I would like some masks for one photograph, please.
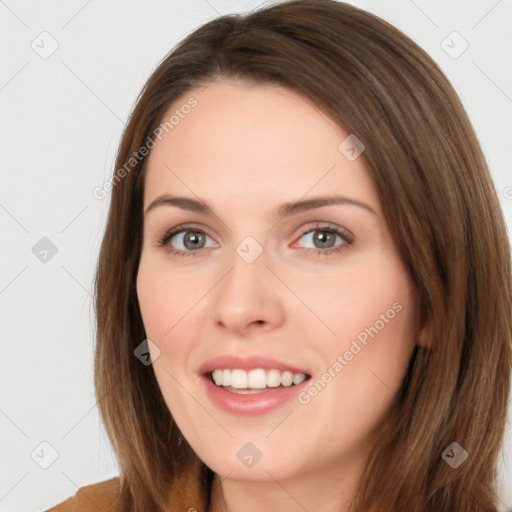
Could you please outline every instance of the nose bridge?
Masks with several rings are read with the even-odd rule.
[[[283,308],[280,299],[278,290],[267,267],[268,261],[268,252],[253,236],[247,236],[236,246],[234,252],[229,259],[230,269],[220,282],[214,306],[216,322],[221,322],[227,328],[241,331],[253,323],[262,323],[279,324],[282,320]]]
[[[252,236],[248,235],[242,240],[236,248],[236,253],[246,264],[250,265],[259,259],[260,259],[263,254],[264,250],[263,246]],[[266,260],[266,256],[262,259]]]
[[[252,236],[246,236],[234,249],[234,253],[229,256],[229,260],[230,270],[221,282],[222,293],[219,299],[222,300],[227,297],[229,300],[233,300],[233,306],[238,305],[247,307],[256,303],[259,299],[259,293],[266,293],[264,289],[265,285],[264,281],[268,281],[268,270],[266,266],[268,262],[267,253],[262,245]]]

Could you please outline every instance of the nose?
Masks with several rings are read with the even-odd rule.
[[[284,312],[283,295],[286,290],[270,269],[266,251],[264,251],[252,262],[235,252],[230,261],[231,267],[220,281],[216,287],[217,291],[213,298],[213,313],[215,325],[221,327],[238,337],[250,335],[255,329],[262,330],[271,330],[283,324],[285,316]]]

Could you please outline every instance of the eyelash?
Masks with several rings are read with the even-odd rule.
[[[299,239],[311,232],[318,231],[333,234],[341,237],[344,243],[333,248],[325,249],[306,249],[306,253],[312,253],[318,256],[325,256],[334,253],[338,253],[345,249],[353,243],[353,239],[347,230],[333,226],[328,226],[316,224],[302,231]],[[182,224],[172,228],[163,234],[156,242],[156,247],[161,247],[168,244],[174,235],[184,232],[191,232],[209,235],[197,225]],[[190,251],[183,251],[175,249],[171,247],[170,250],[171,254],[182,257],[195,256],[201,249]]]

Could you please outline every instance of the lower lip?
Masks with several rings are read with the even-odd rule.
[[[277,408],[296,397],[299,392],[308,385],[309,379],[304,380],[301,384],[284,387],[276,388],[253,394],[240,394],[227,391],[213,383],[208,375],[203,375],[201,379],[207,395],[218,407],[226,412],[236,415],[253,416],[264,414],[269,412]]]

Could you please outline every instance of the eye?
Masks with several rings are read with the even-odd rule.
[[[201,249],[205,248],[205,239],[210,238],[202,229],[197,226],[191,225],[179,225],[169,230],[159,239],[158,239],[156,244],[158,247],[169,245],[172,253],[181,256],[189,256],[194,254]]]
[[[194,256],[202,249],[213,246],[206,246],[205,242],[208,237],[211,241],[211,237],[198,225],[178,225],[165,232],[157,241],[155,245],[159,247],[168,246],[171,253],[178,256]],[[328,225],[315,224],[307,229],[303,230],[300,239],[304,238],[318,247],[306,248],[306,252],[311,252],[317,255],[326,255],[344,250],[345,248],[353,243],[353,237],[349,231],[340,227]],[[335,246],[336,239],[338,239],[342,242]]]
[[[302,231],[301,239],[304,238],[309,242],[317,246],[311,249],[307,249],[308,252],[312,251],[315,255],[325,255],[344,250],[345,248],[353,243],[353,236],[346,230],[337,226],[323,225],[317,224]],[[342,243],[335,245],[337,237]]]

